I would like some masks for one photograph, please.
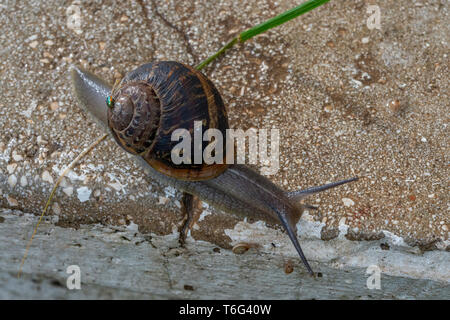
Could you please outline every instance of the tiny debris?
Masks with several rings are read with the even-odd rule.
[[[21,187],[25,187],[29,184],[28,183],[26,176],[22,176],[20,179],[20,183]]]
[[[46,170],[42,173],[42,180],[51,183],[49,184],[53,184],[54,182],[52,177],[50,173]]]
[[[43,137],[39,135],[36,139],[37,144],[42,145],[46,145],[48,142],[42,138]]]
[[[113,183],[112,183],[107,184],[113,188],[113,189],[117,191],[121,191],[123,188],[122,184],[118,183],[120,182],[115,182]]]
[[[22,161],[23,159],[23,157],[21,155],[17,154],[18,153],[14,150],[12,154],[12,158],[16,161]]]
[[[14,172],[17,167],[17,164],[16,163],[12,163],[12,164],[7,165],[7,170],[9,174],[15,173]]]
[[[60,215],[61,211],[59,204],[56,202],[54,202],[52,206],[52,210],[56,215]]]
[[[284,270],[286,274],[289,274],[293,272],[294,268],[293,264],[291,260],[286,260],[284,266]]]
[[[7,196],[7,199],[9,206],[13,207],[18,206],[18,201],[14,198],[10,196]]]
[[[399,100],[397,99],[394,100],[391,100],[388,104],[388,106],[391,112],[395,113],[401,110],[401,104]]]
[[[30,47],[34,49],[38,46],[39,42],[36,40],[34,41],[32,41],[29,45]]]
[[[349,198],[342,198],[342,200],[343,204],[347,207],[353,206],[355,204],[353,200]]]
[[[363,37],[361,41],[364,45],[365,44],[369,43],[370,38],[368,37]]]
[[[8,184],[9,184],[11,188],[15,188],[14,187],[17,183],[17,177],[13,174],[14,175],[10,175],[8,179]]]
[[[158,204],[162,205],[166,205],[168,203],[169,199],[167,197],[159,196]]]
[[[59,106],[58,102],[53,102],[50,104],[50,108],[52,111],[56,111],[59,107]]]
[[[331,112],[333,110],[333,106],[329,104],[327,105],[325,105],[324,110],[326,112]]]
[[[243,254],[249,250],[251,248],[255,248],[259,245],[252,243],[239,243],[234,246],[233,245],[232,252],[235,254]]]
[[[71,196],[73,193],[73,187],[65,187],[64,189],[63,187],[63,191],[67,196]]]
[[[89,200],[91,194],[91,190],[87,187],[81,187],[77,189],[78,198],[80,202],[85,202]]]
[[[100,198],[101,192],[99,189],[97,189],[93,191],[95,192],[93,193],[94,197],[98,198],[99,196]]]

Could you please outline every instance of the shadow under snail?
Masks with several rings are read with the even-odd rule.
[[[303,253],[297,238],[296,225],[305,208],[316,208],[308,205],[300,204],[300,200],[312,194],[332,188],[358,179],[354,178],[325,185],[292,192],[286,192],[266,178],[243,164],[204,164],[174,164],[171,160],[171,150],[179,141],[171,141],[171,134],[175,129],[182,128],[192,133],[195,121],[202,121],[205,128],[215,128],[225,134],[228,124],[226,110],[220,94],[211,81],[199,71],[181,63],[170,61],[156,61],[141,66],[127,74],[116,88],[88,71],[72,67],[72,79],[76,94],[85,112],[104,128],[110,132],[118,144],[125,150],[135,155],[140,165],[154,179],[183,191],[183,203],[185,211],[189,214],[193,209],[194,197],[226,212],[279,224],[283,226],[309,273],[314,274]]]

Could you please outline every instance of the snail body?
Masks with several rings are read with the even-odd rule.
[[[157,142],[152,138],[149,148],[145,148],[146,137],[154,137],[174,129],[179,122],[185,128],[192,129],[189,123],[183,120],[188,119],[192,122],[197,114],[206,118],[206,124],[222,131],[228,128],[225,108],[217,90],[203,74],[187,66],[174,62],[156,62],[142,66],[126,75],[119,87],[114,89],[102,79],[87,71],[74,67],[71,72],[76,94],[84,110],[95,121],[112,134],[116,141],[127,151],[136,155],[136,160],[149,176],[162,183],[176,188],[228,213],[275,223],[281,223],[310,274],[313,272],[303,253],[297,238],[296,225],[306,206],[298,201],[310,195],[358,179],[354,178],[308,189],[291,192],[286,192],[266,178],[244,165],[237,164],[221,165],[214,168],[206,165],[177,167],[155,150],[149,153],[150,147],[155,147]],[[156,107],[160,103],[176,101],[180,104],[188,102],[184,109],[173,105],[168,109],[174,112],[166,115],[174,118],[158,129],[154,135],[149,133],[157,121],[150,120],[147,127],[135,123],[133,134],[125,135],[126,128],[136,119],[130,120],[131,109],[124,104],[127,99],[131,101],[140,111],[150,115],[158,113],[150,111],[142,111],[143,100]],[[172,145],[167,144],[162,147],[166,156]],[[160,108],[159,123],[164,117],[164,108]],[[198,96],[184,100],[179,97],[197,94]],[[133,145],[136,135],[143,138]],[[144,91],[143,97],[138,95],[139,89]],[[153,85],[151,90],[142,86]],[[190,86],[198,86],[197,89],[190,90]],[[205,109],[198,112],[197,107]],[[166,85],[161,84],[169,79]],[[198,78],[198,82],[190,77]],[[130,83],[134,88],[130,89]]]

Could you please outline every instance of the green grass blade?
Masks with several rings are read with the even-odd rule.
[[[300,5],[281,14],[264,22],[241,33],[239,36],[232,39],[224,46],[218,51],[214,54],[209,57],[196,66],[196,69],[200,70],[224,53],[229,49],[235,45],[238,41],[242,43],[248,40],[257,35],[275,27],[295,18],[307,12],[312,10],[317,7],[323,5],[330,0],[309,0]]]
[[[240,34],[239,37],[241,42],[244,42],[253,37],[261,33],[273,28],[297,17],[307,12],[312,10],[317,7],[324,4],[330,0],[310,0],[300,5],[281,14],[245,31]]]

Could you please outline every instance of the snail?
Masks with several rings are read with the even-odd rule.
[[[268,179],[246,166],[241,164],[185,165],[179,166],[170,162],[171,134],[175,128],[179,127],[193,131],[193,120],[203,121],[206,125],[222,131],[228,128],[226,109],[218,91],[210,80],[199,71],[181,63],[170,61],[157,61],[142,65],[125,76],[117,87],[112,88],[108,83],[90,72],[74,66],[71,72],[74,89],[83,110],[105,129],[110,132],[118,144],[127,151],[133,154],[140,165],[152,178],[166,185],[172,186],[183,192],[183,203],[188,214],[195,197],[225,212],[278,224],[283,226],[301,259],[309,273],[314,276],[313,271],[304,255],[297,238],[296,225],[305,208],[316,208],[299,203],[304,197],[359,179],[353,178],[303,190],[288,192],[284,191]]]

